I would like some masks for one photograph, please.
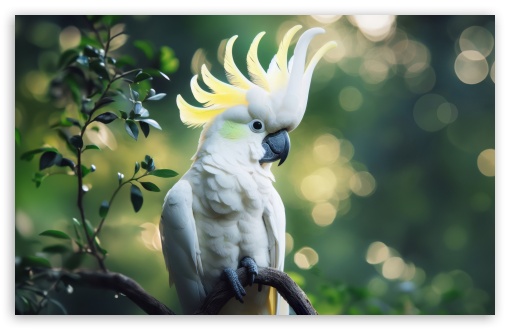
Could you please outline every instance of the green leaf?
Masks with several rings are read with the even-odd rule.
[[[68,132],[67,130],[59,129],[57,131],[58,136],[66,143],[66,147],[69,148],[67,149],[77,156],[78,155],[78,151],[75,146],[72,145],[70,141],[70,137]]]
[[[61,116],[60,122],[51,126],[52,128],[55,127],[61,126],[66,127],[76,126],[81,128],[81,125],[79,121],[73,118],[63,116],[62,118]]]
[[[154,101],[160,100],[164,98],[166,95],[166,93],[158,93],[158,94],[151,96],[148,98],[147,99],[147,100]]]
[[[94,109],[96,110],[101,108],[115,101],[113,98],[109,97],[103,97],[95,103],[95,105]]]
[[[141,73],[137,74],[133,82],[135,83],[139,83],[140,82],[148,79],[152,79],[152,76],[149,74],[145,72],[139,72]]]
[[[17,146],[18,144],[18,147],[21,143],[21,134],[18,128],[15,128],[15,142]]]
[[[95,235],[95,231],[93,226],[92,225],[89,220],[86,220],[86,229],[90,237],[92,237]],[[95,237],[95,245],[103,255],[106,255],[107,251],[108,250],[106,250],[100,246],[98,237],[96,235]]]
[[[131,202],[135,211],[136,212],[137,212],[141,209],[143,202],[143,196],[141,191],[136,185],[132,184],[130,192]]]
[[[105,65],[104,62],[100,61],[93,61],[89,63],[90,68],[99,76],[103,78],[108,79],[109,76]]]
[[[139,101],[137,101],[134,105],[133,112],[134,110],[134,114],[140,114],[140,111],[141,113],[143,107],[141,102]],[[138,99],[138,96],[137,97]]]
[[[26,267],[38,267],[51,268],[51,266],[50,262],[46,259],[41,257],[35,256],[26,256],[28,257],[23,257],[22,264]]]
[[[105,15],[101,17],[101,21],[108,27],[110,27],[115,24],[121,20],[121,16],[115,15]]]
[[[86,146],[85,147],[83,150],[83,151],[88,150],[101,150],[97,145],[91,144]]]
[[[60,244],[57,244],[53,245],[47,246],[42,249],[42,252],[50,253],[52,254],[65,253],[70,251],[70,248],[67,246]]]
[[[32,180],[34,182],[35,182],[37,189],[41,185],[43,180],[49,176],[47,173],[35,172],[33,177]]]
[[[139,132],[138,126],[136,125],[135,121],[131,120],[132,119],[127,119],[125,123],[125,128],[127,132],[130,136],[136,140],[137,140]]]
[[[116,59],[111,57],[107,57],[107,62],[112,65],[115,65],[116,63]]]
[[[155,120],[151,119],[139,119],[139,122],[143,122],[156,128],[160,130],[162,130],[162,128],[160,126]]]
[[[102,202],[99,210],[99,214],[101,218],[105,218],[107,216],[109,209],[110,206],[108,200],[107,202],[106,200]]]
[[[154,56],[154,49],[153,45],[149,41],[143,40],[137,40],[133,42],[133,44],[134,46],[142,51],[149,60],[151,60]]]
[[[176,71],[178,69],[179,65],[179,61],[175,56],[174,52],[171,48],[167,46],[163,46],[160,50],[160,70],[165,73],[172,73]]]
[[[167,178],[174,177],[178,175],[178,173],[172,170],[168,169],[157,169],[149,173],[149,175],[153,175],[158,177]]]
[[[89,45],[86,45],[83,50],[83,54],[86,56],[91,57],[99,57],[99,50]]]
[[[84,34],[82,34],[80,42],[80,46],[92,45],[93,46],[97,48],[101,48],[102,46],[100,42],[99,41]]]
[[[24,153],[19,157],[21,158],[19,159],[28,161],[32,160],[35,155],[39,153],[49,151],[57,153],[58,151],[57,149],[50,147],[43,147],[41,148],[35,149]]]
[[[67,158],[62,158],[59,163],[54,164],[60,167],[64,167],[67,166],[72,170],[74,170],[75,166],[75,163],[71,160]]]
[[[139,93],[137,91],[133,90],[131,90],[132,96],[134,101],[138,101],[139,99]],[[135,106],[136,108],[136,103]]]
[[[160,188],[156,185],[154,183],[148,182],[139,182],[142,186],[144,188],[149,191],[158,192],[160,192]]]
[[[39,170],[42,170],[52,166],[56,163],[59,163],[62,158],[61,154],[58,153],[53,151],[48,151],[44,153],[41,156],[39,164]]]
[[[69,140],[70,144],[76,148],[77,149],[81,149],[83,146],[83,140],[81,136],[79,135],[73,135]]]
[[[67,234],[61,231],[55,230],[47,230],[39,234],[39,236],[44,236],[62,239],[71,239],[71,237]]]
[[[91,173],[91,170],[87,167],[85,165],[81,164],[81,177],[83,178],[90,173]]]
[[[135,162],[134,176],[135,175],[137,174],[140,169],[140,164],[137,162]]]
[[[95,232],[94,228],[90,222],[89,220],[85,220],[85,226],[86,224],[85,228],[87,232],[90,237],[94,236]]]
[[[147,162],[147,169],[149,172],[154,170],[155,168],[155,166],[153,158],[148,155],[146,155],[145,159]]]
[[[81,265],[84,260],[86,255],[83,253],[75,253],[65,260],[63,264],[64,268],[69,270],[73,270],[77,268]]]
[[[87,114],[87,115],[93,110],[94,106],[94,102],[90,99],[82,99],[82,103],[81,110],[82,114]]]
[[[58,68],[62,68],[68,65],[72,62],[73,62],[78,58],[79,54],[77,50],[73,49],[69,49],[67,50],[61,54],[58,64]]]
[[[117,115],[111,112],[106,112],[104,113],[99,115],[93,119],[93,121],[97,121],[106,124],[108,124],[117,119],[118,117]]]
[[[139,124],[142,131],[145,137],[147,138],[150,132],[150,126],[146,123],[142,121],[139,121]]]
[[[115,65],[117,68],[121,68],[128,65],[130,66],[134,66],[136,63],[133,57],[132,57],[128,55],[124,55],[119,58],[116,59],[116,61]]]

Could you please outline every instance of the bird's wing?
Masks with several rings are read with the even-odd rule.
[[[285,247],[285,234],[286,219],[284,206],[280,196],[274,188],[272,188],[269,199],[269,204],[264,213],[263,217],[268,233],[270,245],[270,254],[271,266],[281,271],[284,271]],[[274,308],[277,315],[289,315],[289,304],[275,291],[277,290],[271,287],[269,300],[272,306],[274,303]]]
[[[180,179],[167,194],[165,198],[160,224],[160,229],[162,244],[162,248],[167,268],[170,275],[170,285],[175,284],[183,312],[189,315],[198,309],[206,295],[201,279],[201,275],[203,274],[196,228],[192,208],[193,195],[192,194],[192,189],[188,181]]]

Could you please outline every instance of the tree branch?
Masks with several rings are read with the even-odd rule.
[[[134,280],[120,273],[110,272],[85,271],[69,272],[61,270],[59,275],[63,282],[72,284],[76,286],[81,285],[89,285],[100,288],[107,289],[123,294],[127,297],[148,314],[153,315],[175,315],[175,313],[165,305],[149,294]]]
[[[62,281],[78,286],[89,285],[122,293],[148,314],[155,315],[175,315],[175,313],[165,305],[149,294],[134,280],[120,273],[108,272],[86,271],[86,270],[71,272],[61,270],[56,272]],[[272,286],[277,290],[293,309],[297,315],[317,315],[316,311],[311,304],[305,293],[300,288],[287,274],[273,268],[259,268],[259,273],[255,279],[255,283]],[[234,295],[229,283],[225,280],[221,280],[207,297],[202,305],[195,314],[202,314],[213,315],[218,314],[221,309]],[[239,279],[245,287],[248,283],[248,275],[245,268],[238,268],[237,273]]]
[[[306,295],[296,283],[285,273],[273,268],[259,268],[259,272],[255,279],[255,283],[257,283],[274,287],[293,309],[297,315],[317,315],[316,309],[314,309]],[[199,310],[194,314],[218,314],[221,309],[234,295],[229,283],[225,280],[221,280],[207,297]],[[246,287],[248,283],[248,274],[246,268],[239,268],[236,272],[242,284]]]

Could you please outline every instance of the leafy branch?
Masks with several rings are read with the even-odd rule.
[[[100,147],[87,141],[87,133],[91,130],[107,129],[108,125],[115,121],[123,121],[126,133],[135,140],[138,140],[140,130],[147,139],[151,128],[162,129],[158,122],[151,118],[146,105],[163,99],[167,93],[157,93],[150,83],[156,77],[169,81],[168,75],[174,72],[178,66],[178,61],[173,56],[173,52],[169,55],[169,47],[161,47],[159,61],[149,68],[136,67],[134,59],[126,54],[119,57],[115,54],[113,45],[117,38],[126,32],[117,30],[119,17],[109,16],[88,16],[86,20],[88,28],[82,29],[81,41],[78,47],[64,51],[61,55],[58,63],[59,71],[51,84],[50,95],[59,105],[66,104],[59,121],[50,126],[65,143],[68,151],[62,151],[57,147],[45,145],[25,152],[20,156],[22,160],[31,161],[34,157],[39,156],[39,171],[34,174],[33,180],[38,189],[44,180],[56,174],[64,174],[76,178],[76,204],[79,215],[71,221],[74,231],[74,235],[51,229],[45,231],[39,235],[70,242],[71,246],[64,244],[54,244],[43,248],[41,252],[48,254],[60,254],[67,257],[63,263],[63,268],[71,270],[79,267],[85,255],[91,255],[97,262],[99,268],[104,274],[108,272],[105,263],[107,252],[100,244],[99,237],[111,206],[122,187],[131,185],[131,201],[136,213],[142,208],[143,196],[140,187],[148,191],[159,192],[159,187],[152,182],[139,180],[150,176],[169,178],[178,174],[170,169],[157,169],[153,158],[147,155],[141,163],[136,162],[134,175],[129,180],[124,180],[124,174],[118,173],[119,183],[110,198],[99,206],[99,222],[96,229],[88,219],[84,205],[85,197],[90,188],[85,184],[86,176],[96,171],[95,164],[86,164],[85,152],[102,152]],[[27,278],[26,269],[49,265],[49,261],[39,256],[29,256],[24,258],[16,281],[23,284]],[[36,287],[22,291],[26,293],[32,289],[31,295],[22,294],[16,299],[29,300],[34,307],[33,311],[40,311],[40,301],[35,305],[36,297],[41,298]],[[137,48],[145,53],[151,45],[139,41]],[[128,101],[129,106],[113,110],[112,104]],[[16,129],[17,146],[21,144],[21,133]],[[67,171],[51,171],[53,167],[69,168]],[[141,168],[145,170],[143,174],[136,176]],[[91,125],[96,122],[107,126]],[[49,300],[43,299],[45,305]],[[151,50],[153,55],[157,51]]]

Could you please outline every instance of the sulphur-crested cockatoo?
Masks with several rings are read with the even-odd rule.
[[[332,41],[321,46],[305,67],[307,49],[313,37],[326,31],[321,28],[311,28],[303,33],[296,44],[293,57],[287,62],[288,50],[294,35],[302,27],[298,25],[290,29],[285,35],[266,72],[257,58],[257,48],[264,32],[259,33],[252,43],[247,56],[247,65],[251,79],[247,79],[233,62],[232,48],[237,36],[230,38],[226,45],[224,66],[229,84],[213,77],[204,64],[201,69],[203,82],[212,90],[207,92],[199,86],[197,75],[191,79],[191,89],[195,98],[203,107],[191,106],[178,94],[177,104],[182,122],[193,127],[203,126],[196,153],[193,157],[191,167],[169,191],[165,197],[160,225],[162,247],[171,282],[175,285],[183,312],[190,315],[199,308],[207,295],[223,276],[230,282],[237,298],[244,304],[232,299],[221,309],[221,314],[289,314],[288,304],[273,288],[264,286],[260,292],[257,286],[243,288],[235,272],[238,267],[247,267],[252,283],[259,267],[270,267],[283,270],[285,249],[285,212],[282,200],[272,184],[274,177],[270,169],[271,163],[279,159],[279,165],[285,161],[290,147],[289,132],[296,128],[302,119],[305,111],[312,74],[317,63],[327,50],[336,46]]]

